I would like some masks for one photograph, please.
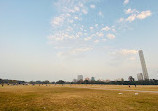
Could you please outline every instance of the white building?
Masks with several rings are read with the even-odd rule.
[[[77,79],[73,79],[73,82],[77,82]]]
[[[79,81],[83,81],[83,75],[78,75],[77,80]]]
[[[144,77],[144,80],[149,80],[148,73],[146,66],[145,59],[144,58],[143,51],[141,50],[139,50],[139,55],[141,64]]]
[[[143,74],[142,73],[138,73],[137,76],[138,81],[143,81]]]
[[[93,77],[91,77],[91,81],[95,81],[95,78]]]

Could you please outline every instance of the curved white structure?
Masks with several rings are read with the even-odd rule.
[[[148,72],[146,66],[145,59],[144,58],[143,51],[141,50],[139,50],[139,55],[142,68],[144,79],[145,80],[149,80]]]

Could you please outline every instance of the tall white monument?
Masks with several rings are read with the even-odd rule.
[[[142,68],[144,79],[145,80],[149,80],[148,74],[145,61],[144,57],[143,52],[142,50],[139,50],[139,55]]]

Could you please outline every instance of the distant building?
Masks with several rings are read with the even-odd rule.
[[[119,79],[115,79],[115,81],[124,81],[124,79],[122,78],[117,78]]]
[[[131,76],[129,76],[128,80],[132,82],[133,80],[134,82],[134,78]]]
[[[91,79],[87,77],[87,78],[84,79],[90,81],[90,80]]]
[[[141,64],[144,77],[144,80],[149,80],[148,71],[147,70],[145,61],[143,51],[141,50],[139,50],[139,53]]]
[[[73,79],[73,82],[77,82],[77,79]]]
[[[83,75],[78,75],[77,80],[79,81],[83,81]]]
[[[138,73],[137,76],[138,81],[143,81],[143,74],[142,73]]]
[[[112,80],[106,79],[108,80],[105,80],[106,83],[108,83]]]
[[[95,81],[95,78],[93,77],[91,77],[91,81]]]

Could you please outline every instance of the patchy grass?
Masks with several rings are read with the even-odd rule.
[[[116,91],[87,89],[79,88],[73,88],[65,86],[58,85],[56,86],[50,85],[52,86],[33,86],[29,85],[31,86],[8,86],[0,87],[0,111],[44,111],[42,110],[51,111],[103,111],[127,111],[125,110],[132,111],[158,111],[158,94],[146,93],[139,93],[138,95],[134,95],[134,92]],[[112,86],[114,85],[102,86],[99,85],[94,87],[101,87],[116,88],[125,89],[125,86]],[[149,89],[152,90],[150,89],[158,90],[153,86],[147,86],[149,87],[142,86],[140,86],[142,90],[145,87],[145,90]],[[88,87],[86,85],[82,85],[82,87],[86,87]],[[76,85],[76,87],[81,87],[81,86]],[[117,93],[122,93],[124,94],[119,94]],[[127,89],[129,88],[126,85]]]

